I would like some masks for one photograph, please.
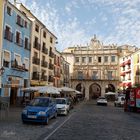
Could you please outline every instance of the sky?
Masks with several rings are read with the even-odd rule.
[[[58,43],[56,47],[58,51],[62,51],[68,47],[80,45],[86,45],[90,43],[91,37],[92,39],[95,33],[97,37],[104,45],[113,44],[122,45],[126,44],[133,45],[140,47],[140,0],[18,0],[16,1],[21,2],[28,8],[37,16],[39,20],[41,20],[52,33],[56,35],[58,39]]]

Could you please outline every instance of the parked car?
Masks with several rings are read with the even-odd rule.
[[[49,97],[37,97],[33,99],[28,106],[25,107],[22,112],[22,115],[21,115],[23,123],[30,122],[39,122],[48,124],[49,120],[50,119],[54,117],[55,119],[57,116],[57,111],[56,104],[54,100],[55,99],[53,99]]]
[[[118,96],[115,100],[114,104],[115,108],[116,106],[123,107],[125,99],[125,96]]]
[[[67,98],[56,98],[56,102],[57,112],[59,115],[64,114],[62,115],[67,115],[69,112],[70,108],[70,104]]]
[[[106,107],[108,103],[106,98],[104,97],[99,97],[97,100],[97,105],[106,105]]]

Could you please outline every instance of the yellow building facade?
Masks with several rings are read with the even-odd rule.
[[[133,52],[132,57],[133,66],[132,70],[133,70],[132,73],[133,77],[132,75],[133,80],[132,78],[133,84],[133,86],[140,86],[140,49],[138,52],[137,50],[134,54]]]

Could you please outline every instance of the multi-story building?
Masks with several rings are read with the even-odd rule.
[[[61,86],[60,83],[60,75],[61,77],[60,72],[60,58],[61,56],[60,51],[59,53],[56,49],[55,51],[54,58],[54,86],[56,87],[60,87]]]
[[[135,51],[135,47],[127,46],[128,45],[118,46],[113,44],[111,45],[104,45],[94,36],[91,40],[90,44],[85,46],[70,47],[66,49],[62,52],[63,57],[70,63],[70,71],[71,81],[72,87],[84,93],[86,98],[87,99],[96,98],[100,96],[106,94],[104,93],[110,91],[114,92],[118,90],[119,78],[119,58],[125,54],[129,54]]]
[[[30,43],[31,25],[31,21],[27,18],[25,14],[20,11],[13,5],[9,2],[6,2],[4,6],[4,13],[3,32],[3,37],[2,42],[3,40],[2,51],[2,64],[5,70],[2,76],[2,85],[1,96],[10,102],[11,106],[12,105],[18,104],[18,100],[20,104],[20,100],[23,94],[20,90],[23,87],[27,87],[30,85],[29,76],[29,70],[30,50]]]
[[[30,59],[31,63],[30,68],[30,72],[31,86],[44,85],[49,85],[47,84],[53,85],[54,79],[53,80],[54,72],[54,55],[56,40],[57,39],[55,35],[48,30],[44,24],[40,21],[25,7],[21,4],[16,4],[17,7],[32,21],[31,47],[31,57]]]
[[[126,56],[121,57],[119,61],[120,65],[120,85],[119,83],[121,91],[123,89],[125,89],[131,86],[132,86],[132,78],[133,80],[132,76],[133,78],[132,70],[133,72],[132,62],[132,58],[131,54]]]
[[[3,35],[3,23],[4,13],[3,15],[4,9],[4,4],[6,1],[5,0],[1,0],[0,3],[0,52],[3,52],[2,51],[2,45],[3,41],[2,43]],[[2,69],[3,70],[4,70],[1,63],[1,55],[3,54],[0,53],[0,77],[3,73]],[[0,94],[1,92],[1,76],[0,78]]]
[[[65,59],[63,62],[63,86],[70,87],[71,87],[70,79],[70,75],[69,66],[70,65]]]
[[[135,53],[133,53],[131,57],[132,57],[132,86],[136,86],[134,87],[140,86],[140,50],[136,51]]]
[[[61,88],[62,86],[71,87],[70,74],[70,69],[69,65],[70,65],[65,59],[61,54],[60,62],[61,60],[60,66],[61,64],[60,75],[61,73],[60,82]]]

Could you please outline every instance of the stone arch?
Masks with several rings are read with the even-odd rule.
[[[75,89],[78,91],[82,92],[83,93],[83,97],[85,97],[85,88],[84,84],[80,83],[77,84]]]
[[[100,95],[101,97],[101,86],[99,84],[95,83],[94,83],[90,85],[89,90],[89,99],[97,99]]]
[[[115,92],[116,90],[114,85],[112,84],[108,84],[105,89],[105,93],[110,92]]]

